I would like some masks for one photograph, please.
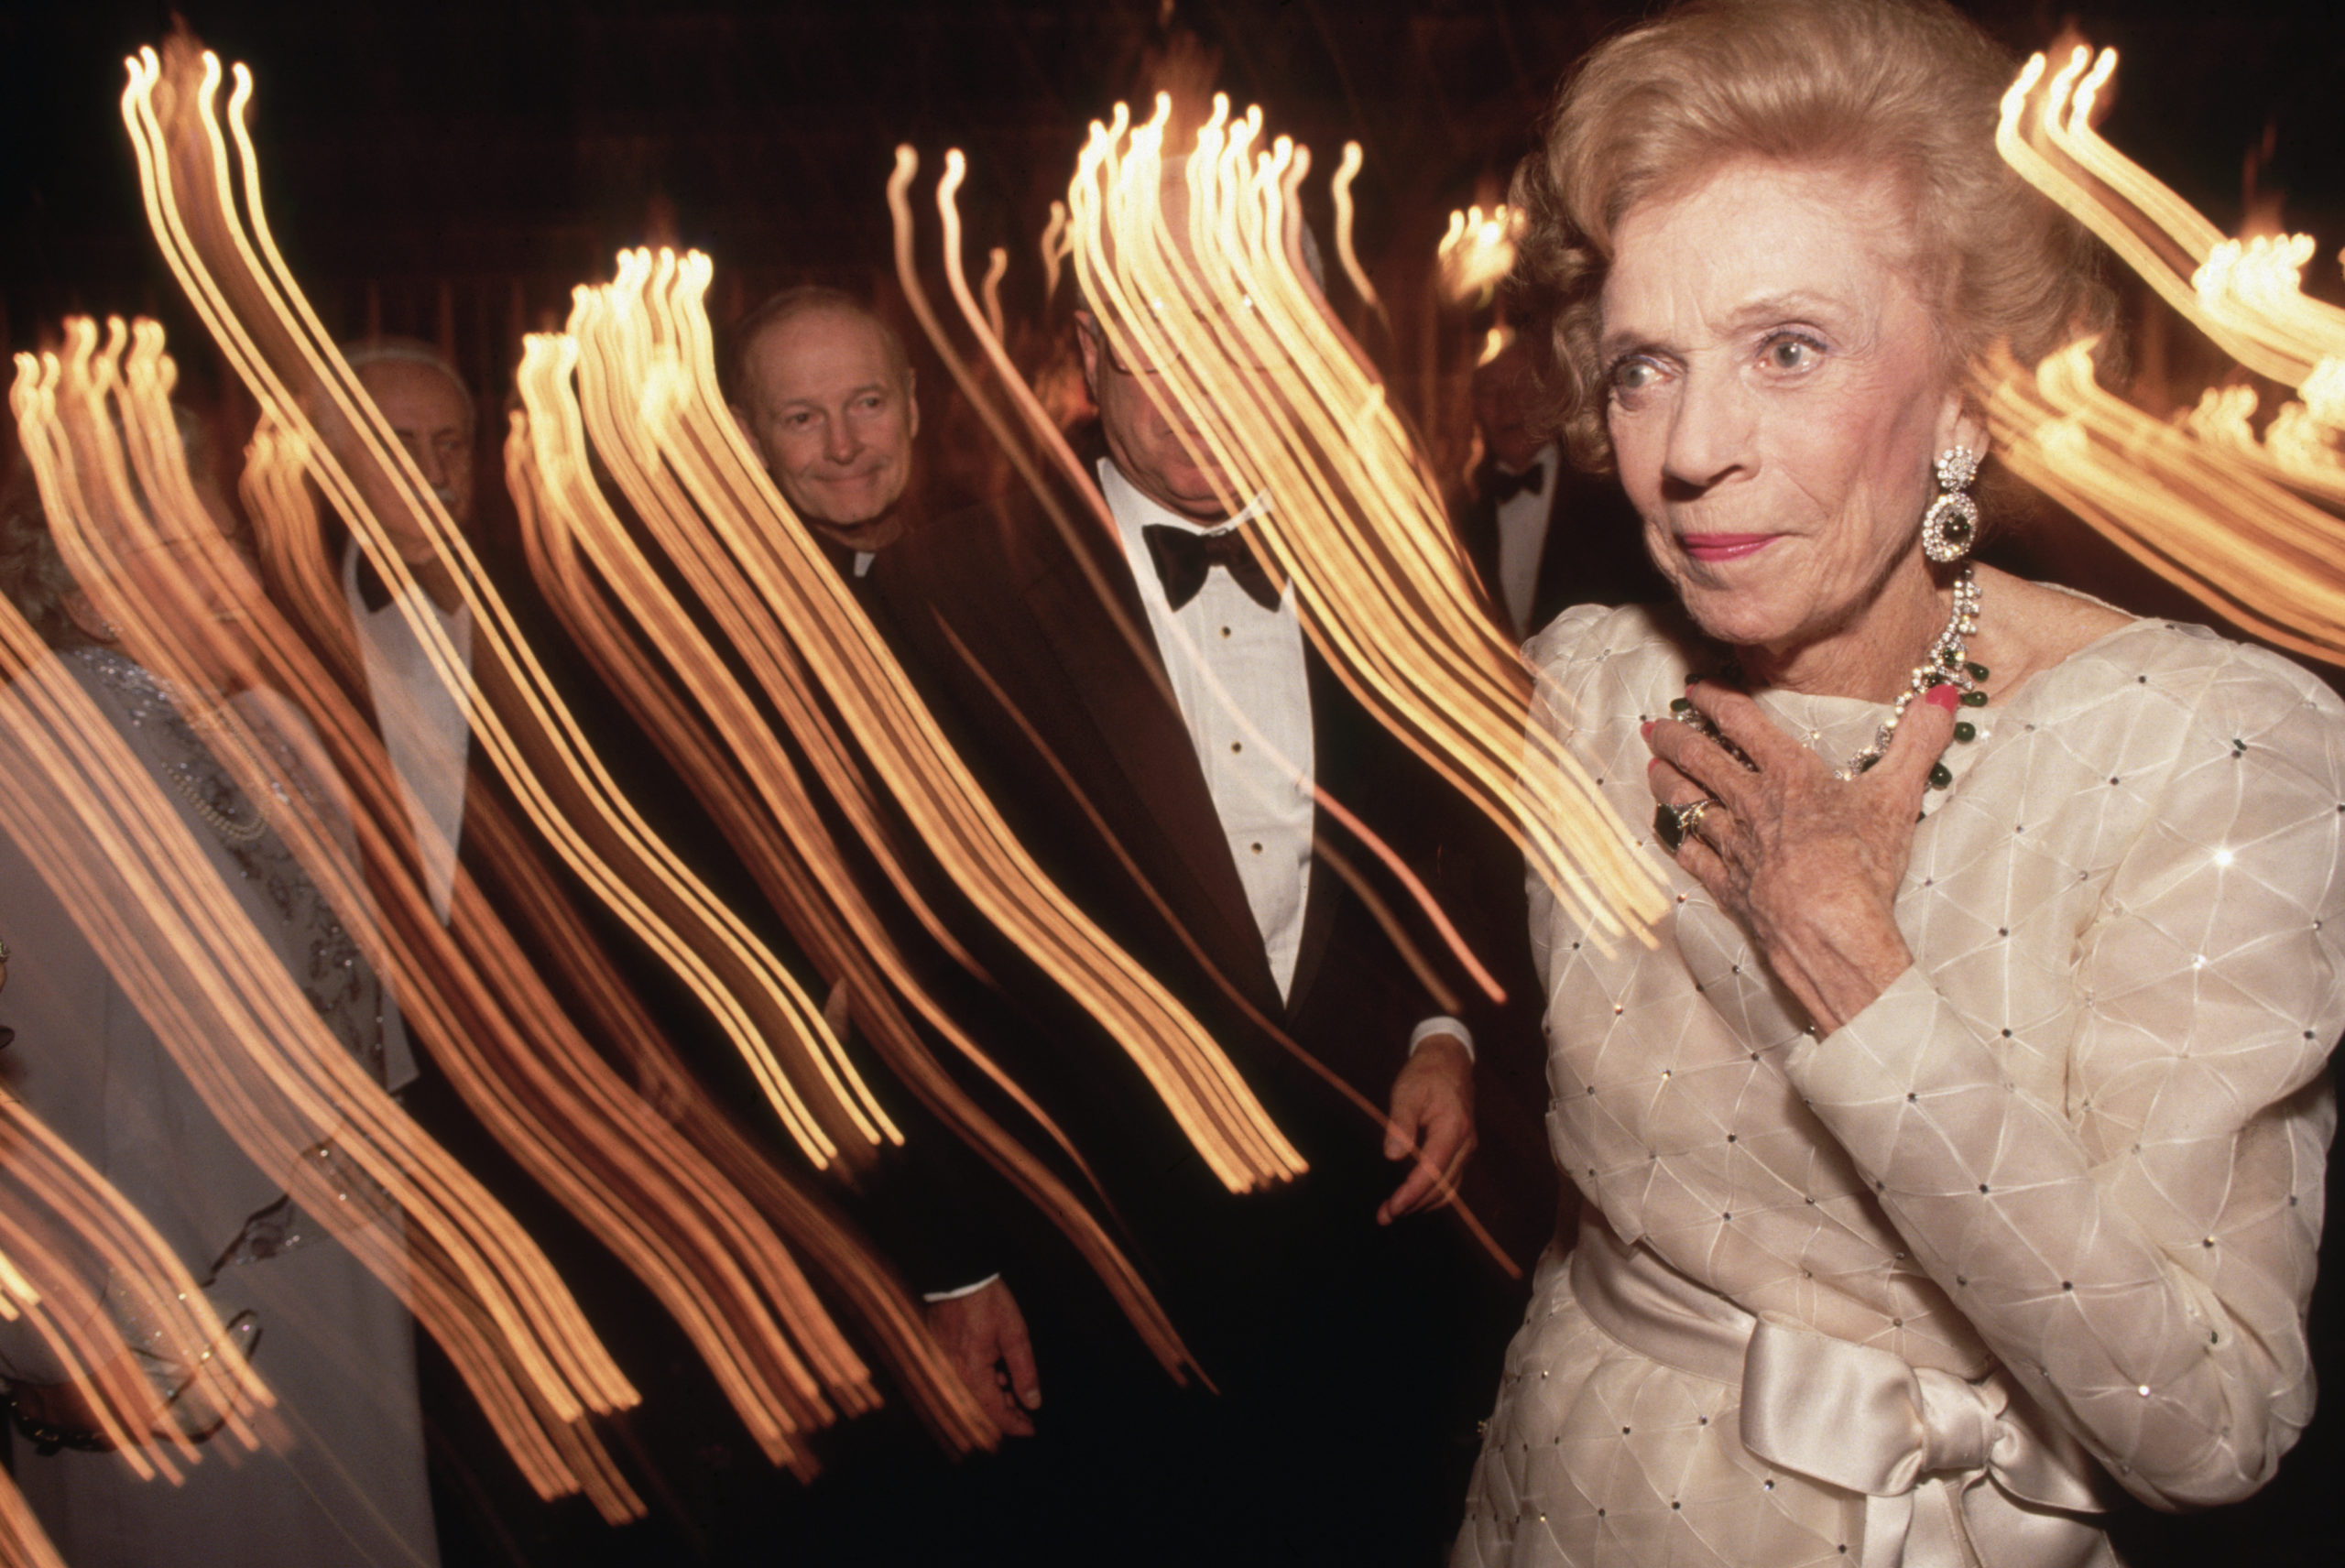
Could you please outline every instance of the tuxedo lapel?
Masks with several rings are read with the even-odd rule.
[[[1053,550],[1023,592],[1024,605],[1094,733],[1094,746],[1054,746],[1118,843],[1212,964],[1257,1006],[1275,1016],[1281,1007],[1265,951],[1186,726],[1154,668],[1134,653],[1071,553]],[[1122,611],[1143,639],[1151,660],[1161,660],[1126,561],[1102,549],[1098,564]],[[1109,767],[1084,768],[1084,754],[1107,759]]]
[[[1488,600],[1495,605],[1501,599],[1497,570],[1498,539],[1496,506],[1478,490],[1468,494],[1458,512],[1456,528],[1460,546]]]
[[[1522,629],[1524,637],[1535,632],[1572,600],[1575,576],[1582,573],[1585,563],[1574,561],[1572,550],[1563,536],[1572,520],[1565,516],[1566,485],[1559,473],[1551,484],[1546,523],[1538,566],[1534,575],[1529,623]]]

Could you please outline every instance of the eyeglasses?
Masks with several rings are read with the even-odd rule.
[[[1166,345],[1177,353],[1183,340],[1206,339],[1226,344],[1222,357],[1230,369],[1261,372],[1290,367],[1293,362],[1265,332],[1248,332],[1223,316],[1182,311],[1179,324],[1187,330],[1177,335],[1165,327],[1171,312],[1161,309],[1151,312],[1163,335],[1173,340]],[[1085,328],[1096,337],[1110,367],[1122,375],[1139,376],[1161,375],[1164,369],[1140,343],[1130,341],[1120,349],[1105,327],[1093,322]],[[1242,308],[1251,311],[1250,300]]]

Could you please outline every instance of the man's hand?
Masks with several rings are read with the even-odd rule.
[[[1377,1212],[1378,1224],[1388,1225],[1399,1215],[1447,1204],[1455,1195],[1454,1182],[1476,1146],[1472,1060],[1464,1043],[1450,1034],[1435,1034],[1422,1041],[1394,1082],[1383,1152],[1388,1160],[1416,1159],[1415,1169]]]
[[[927,1304],[926,1319],[929,1329],[948,1354],[965,1383],[1007,1435],[1030,1436],[1035,1431],[1028,1412],[1039,1408],[1042,1399],[1037,1372],[1022,1314],[1006,1283],[998,1279],[968,1295]]]

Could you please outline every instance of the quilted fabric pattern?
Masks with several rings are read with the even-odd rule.
[[[1732,920],[1650,842],[1678,903],[1656,946],[1601,945],[1563,920],[1534,882],[1532,931],[1548,991],[1550,1139],[1560,1166],[1616,1233],[1740,1305],[1969,1378],[2000,1363],[2129,1490],[2165,1507],[2237,1498],[2266,1479],[2312,1409],[2304,1329],[2320,1220],[2321,1166],[2335,1118],[2323,1062],[2345,1022],[2339,841],[2345,829],[2345,708],[2301,670],[2198,628],[2134,621],[1980,712],[1978,740],[1948,749],[1953,788],[1929,794],[1897,912],[1916,964],[1847,1027],[1819,1040]],[[1455,1558],[1459,1564],[1847,1562],[1853,1498],[1753,1460],[1736,1438],[1737,1390],[1656,1365],[1610,1340],[1580,1312],[1562,1267],[1545,1267],[1510,1356]],[[1581,608],[1560,618],[1531,648],[1543,674],[1542,714],[1631,822],[1651,818],[1641,725],[1684,687],[1687,648],[1648,611]],[[1768,693],[1770,716],[1829,758],[1862,746],[1881,711],[1862,702]]]

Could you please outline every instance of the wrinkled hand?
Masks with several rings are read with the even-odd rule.
[[[1040,1408],[1042,1398],[1038,1375],[1022,1313],[1004,1280],[996,1279],[968,1295],[928,1304],[926,1324],[948,1355],[967,1388],[1006,1434],[1031,1436],[1035,1429],[1028,1412]]]
[[[1476,1146],[1472,1060],[1462,1041],[1447,1034],[1435,1034],[1423,1040],[1398,1075],[1393,1085],[1383,1151],[1388,1160],[1415,1159],[1415,1168],[1378,1211],[1377,1223],[1389,1225],[1394,1218],[1418,1210],[1445,1206],[1455,1196],[1455,1181]]]
[[[1955,691],[1946,685],[1909,705],[1885,756],[1869,771],[1843,782],[1824,760],[1773,725],[1749,697],[1707,681],[1688,686],[1687,697],[1756,767],[1748,769],[1716,742],[1687,724],[1665,721],[1646,724],[1650,783],[1658,802],[1679,807],[1707,797],[1715,801],[1680,848],[1676,860],[1750,932],[1772,971],[1805,1009],[1820,1032],[1830,1033],[1868,1005],[1913,962],[1893,918],[1894,897],[1906,868],[1927,775],[1951,738]]]

